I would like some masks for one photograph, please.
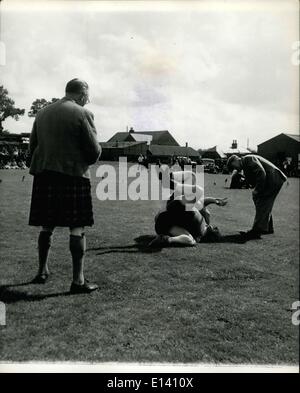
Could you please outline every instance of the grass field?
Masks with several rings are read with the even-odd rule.
[[[6,304],[6,326],[0,326],[0,361],[59,360],[149,362],[197,362],[298,364],[298,328],[291,323],[291,304],[298,299],[299,223],[299,179],[289,179],[289,187],[284,186],[276,202],[274,210],[275,235],[242,244],[228,240],[218,244],[199,244],[193,248],[168,248],[150,253],[144,246],[143,241],[154,234],[153,219],[160,203],[153,201],[98,201],[95,196],[96,176],[92,167],[95,226],[87,230],[88,250],[86,260],[86,276],[100,285],[100,290],[89,295],[69,295],[71,271],[67,229],[56,229],[50,260],[51,280],[45,285],[26,284],[35,276],[37,264],[36,243],[39,229],[27,226],[32,180],[26,171],[0,171],[1,227],[0,300]],[[250,190],[231,190],[223,188],[226,175],[205,175],[205,195],[229,197],[229,204],[223,208],[212,206],[212,223],[218,226],[223,235],[232,235],[251,226],[254,212]]]

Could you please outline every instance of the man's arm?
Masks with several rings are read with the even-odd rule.
[[[247,169],[251,171],[251,172],[255,177],[256,181],[254,190],[253,191],[254,194],[260,194],[263,192],[265,184],[266,177],[266,173],[263,167],[257,158],[252,156],[253,157],[247,157],[247,161],[245,162]]]
[[[94,122],[93,114],[86,110],[83,115],[82,124],[82,131],[81,136],[82,148],[84,152],[84,155],[88,164],[88,165],[92,165],[98,160],[101,153],[101,147],[97,139],[97,133]]]
[[[38,144],[36,120],[35,120],[33,124],[32,130],[30,136],[29,147],[28,152],[28,156],[26,160],[26,166],[29,167],[30,167],[33,154]]]

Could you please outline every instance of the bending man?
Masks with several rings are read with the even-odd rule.
[[[270,234],[274,233],[272,214],[272,209],[276,198],[283,184],[287,179],[283,172],[269,161],[260,156],[250,154],[240,158],[234,154],[229,158],[227,164],[229,170],[237,169],[238,170],[243,170],[247,182],[254,188],[253,193],[253,200],[256,208],[256,212],[252,229],[247,232],[243,232],[241,233],[244,240],[258,239],[263,234]]]

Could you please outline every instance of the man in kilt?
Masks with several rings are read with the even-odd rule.
[[[70,290],[71,293],[88,293],[97,289],[97,285],[88,282],[84,276],[84,259],[86,247],[86,240],[84,232],[84,226],[92,226],[94,222],[92,204],[89,166],[98,160],[101,152],[101,148],[97,140],[97,136],[92,113],[83,106],[89,101],[89,89],[87,83],[79,79],[73,79],[66,84],[65,96],[60,100],[41,109],[36,115],[30,139],[29,155],[30,163],[30,174],[34,175],[29,221],[29,225],[41,226],[41,231],[38,238],[38,247],[39,267],[37,275],[33,280],[34,283],[45,283],[49,277],[48,256],[53,232],[55,227],[66,227],[70,228],[69,248],[71,253],[73,265],[73,279]]]

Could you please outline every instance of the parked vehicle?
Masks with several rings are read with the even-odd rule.
[[[206,158],[202,158],[202,165],[204,165],[204,172],[211,173],[218,173],[218,168],[215,163],[215,160],[213,159]]]

